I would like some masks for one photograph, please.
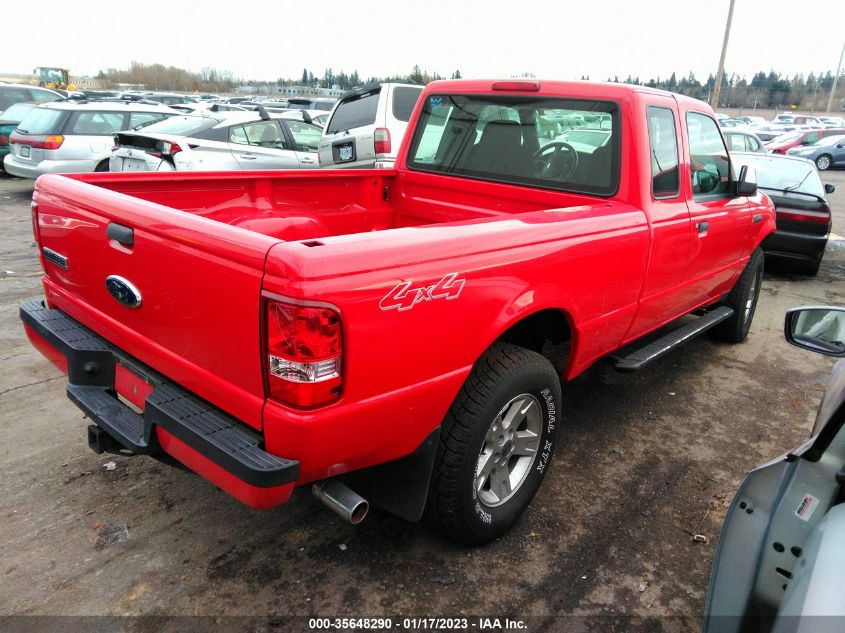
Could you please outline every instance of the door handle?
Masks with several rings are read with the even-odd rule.
[[[704,221],[702,222],[698,222],[696,225],[700,238],[706,236],[709,230],[709,222]]]
[[[752,217],[752,223],[758,223],[762,221],[763,219],[763,215],[761,214],[757,214]]]
[[[255,155],[251,154],[241,154],[241,158],[249,160],[255,160],[257,157]]]
[[[304,164],[315,164],[315,161],[311,159],[300,159],[300,162]]]

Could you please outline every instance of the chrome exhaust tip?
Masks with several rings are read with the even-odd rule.
[[[358,525],[366,516],[369,509],[369,503],[363,498],[340,481],[334,479],[330,479],[313,484],[312,489],[313,494],[325,505],[351,524]]]

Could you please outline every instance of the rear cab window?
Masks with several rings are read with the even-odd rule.
[[[618,104],[611,101],[495,95],[444,95],[427,96],[410,147],[407,167],[412,170],[609,197],[616,193],[619,180],[620,117]],[[553,134],[541,136],[537,129],[552,124]]]
[[[374,124],[376,120],[380,93],[380,88],[361,94],[352,95],[342,99],[335,109],[326,129],[326,134],[333,134]]]

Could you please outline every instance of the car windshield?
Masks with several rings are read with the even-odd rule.
[[[430,95],[425,100],[409,151],[409,168],[417,170],[508,183],[609,196],[615,192],[618,181],[619,117],[617,103],[575,99],[477,95]],[[597,149],[579,150],[563,141],[545,136],[550,125],[561,132],[567,127],[609,135],[610,139]]]
[[[62,110],[42,107],[32,109],[18,124],[17,131],[26,134],[54,134],[58,132],[61,125],[65,118],[66,112]]]
[[[213,127],[219,123],[217,119],[208,117],[190,116],[175,116],[150,125],[144,128],[144,133],[150,133],[171,134],[183,136],[190,136],[196,133]]]
[[[1,113],[0,114],[0,122],[7,123],[19,123],[38,105],[31,103],[18,103],[11,106]]]
[[[742,165],[754,166],[756,172],[758,188],[784,193],[790,193],[805,194],[824,198],[825,193],[823,184],[814,164],[806,160],[767,155],[755,155],[743,154],[736,158],[735,168],[738,172]]]

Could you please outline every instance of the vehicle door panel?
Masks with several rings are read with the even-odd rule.
[[[646,209],[651,221],[651,248],[647,272],[643,285],[638,312],[626,339],[634,338],[671,318],[687,305],[678,305],[678,288],[682,286],[690,251],[691,232],[690,215],[683,193],[680,162],[681,151],[678,141],[682,136],[674,99],[667,97],[655,97],[649,99],[644,106],[647,123],[647,130],[641,143],[647,153],[639,163],[652,166],[645,176],[644,189],[651,192]]]
[[[688,189],[687,197],[692,226],[691,252],[686,274],[687,290],[698,302],[724,291],[737,271],[739,259],[744,255],[745,236],[751,229],[752,215],[745,197],[734,197],[730,157],[716,123],[708,114],[688,110],[685,114],[687,162],[691,170],[685,184]]]
[[[299,164],[295,154],[287,145],[278,122],[274,120],[268,121],[260,121],[232,127],[229,146],[236,160],[242,169],[254,170],[275,169],[297,169]]]

